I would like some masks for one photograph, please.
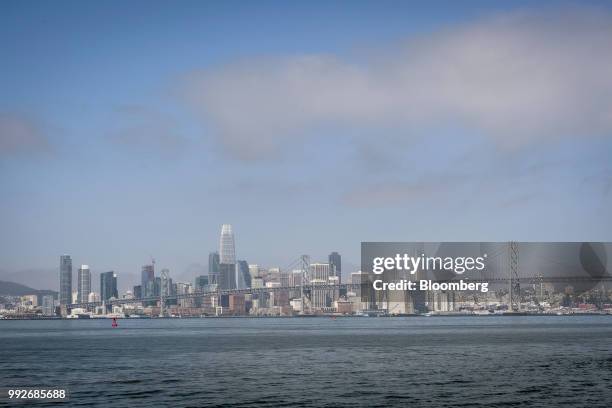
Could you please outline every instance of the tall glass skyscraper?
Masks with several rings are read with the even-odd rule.
[[[219,289],[234,289],[237,285],[236,265],[235,244],[234,237],[231,224],[223,224],[221,230],[219,254],[220,259],[218,285]]]
[[[149,265],[145,265],[141,267],[141,287],[143,297],[150,297],[154,296],[155,280],[154,267],[153,263]]]
[[[60,304],[65,305],[72,303],[72,261],[70,255],[62,255],[60,258],[60,274],[59,278],[60,284],[59,292]]]
[[[81,267],[78,271],[77,298],[77,302],[88,302],[88,296],[91,291],[91,273],[88,265],[81,265]]]
[[[108,300],[113,297],[118,299],[117,280],[117,275],[112,271],[100,273],[100,292],[101,300],[104,301]]]
[[[221,264],[236,264],[235,246],[234,235],[233,236],[232,226],[229,224],[223,224],[222,226],[220,240],[220,252],[219,250]]]
[[[237,289],[246,289],[251,287],[251,275],[250,275],[248,262],[243,260],[238,260],[236,265],[237,281]]]

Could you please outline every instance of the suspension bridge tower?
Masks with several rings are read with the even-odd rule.
[[[307,308],[310,313],[310,300],[305,291],[304,288],[305,285],[310,284],[311,280],[310,273],[310,259],[309,255],[302,255],[300,259],[301,263],[302,281],[300,286],[301,300],[301,310],[300,314],[307,314]],[[308,303],[308,308],[306,307]]]
[[[512,240],[509,244],[509,271],[510,275],[509,284],[509,311],[512,312],[521,310],[520,288],[519,265],[519,254],[518,243]]]

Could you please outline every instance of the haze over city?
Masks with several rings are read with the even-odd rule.
[[[405,2],[366,2],[301,4],[274,2],[243,4],[184,2],[180,9],[164,2],[108,2],[101,4],[74,2],[68,12],[49,3],[3,2],[0,15],[0,43],[3,50],[0,103],[0,279],[56,291],[59,255],[70,253],[75,265],[88,264],[94,272],[117,271],[121,290],[131,287],[152,256],[176,278],[188,280],[206,270],[208,253],[217,249],[220,224],[233,224],[238,258],[266,266],[283,267],[304,253],[323,261],[331,251],[340,251],[348,269],[358,268],[360,241],[612,241],[612,114],[612,8],[608,2],[569,2],[551,11],[558,3],[506,2],[433,2],[412,14]]]

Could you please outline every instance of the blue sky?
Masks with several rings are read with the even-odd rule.
[[[234,224],[238,257],[267,266],[286,266],[304,252],[319,260],[335,249],[357,268],[360,241],[529,240],[612,240],[612,140],[612,84],[606,73],[612,72],[612,8],[605,2],[263,2],[55,2],[3,1],[0,5],[0,43],[3,58],[0,79],[0,277],[47,288],[54,284],[60,254],[71,253],[75,264],[88,263],[94,271],[115,270],[124,289],[152,255],[177,278],[191,279],[195,264],[206,264],[208,252],[217,248],[221,223]]]

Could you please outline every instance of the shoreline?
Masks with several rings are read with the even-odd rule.
[[[432,315],[420,314],[384,315],[371,316],[355,315],[312,315],[290,316],[195,316],[173,317],[151,317],[147,316],[139,317],[115,317],[117,320],[170,320],[193,319],[291,319],[314,318],[336,319],[357,318],[430,318],[451,317],[455,318],[464,317],[487,318],[494,317],[568,317],[593,316],[608,316],[612,317],[612,313],[569,313],[565,314],[547,313],[530,313],[519,312],[515,313],[485,314],[430,314]],[[38,317],[34,318],[20,317],[2,317],[0,321],[20,320],[45,321],[83,321],[112,320],[113,317],[75,318],[49,317]]]

